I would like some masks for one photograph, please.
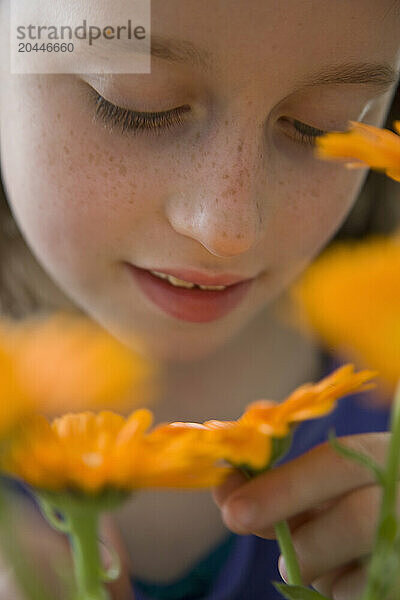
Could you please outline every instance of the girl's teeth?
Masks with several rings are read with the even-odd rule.
[[[220,285],[199,285],[200,288],[206,290],[222,290],[226,288],[226,286]]]
[[[171,275],[166,274],[161,272],[151,270],[150,272],[154,275],[166,280],[174,286],[179,287],[183,287],[189,289],[193,289],[191,288],[198,287],[204,290],[222,290],[226,288],[226,286],[220,285],[199,285],[189,282],[182,280]]]
[[[168,281],[168,282],[177,287],[182,287],[191,289],[191,288],[195,287],[195,284],[188,282],[185,281],[175,277],[161,272],[154,271],[150,271],[152,274],[157,276]]]
[[[190,288],[188,289],[195,287],[195,284],[188,282],[185,281],[170,275],[167,275],[167,280],[173,285],[179,287]]]
[[[168,277],[167,275],[161,272],[154,271],[150,270],[151,273],[163,279],[167,279]]]

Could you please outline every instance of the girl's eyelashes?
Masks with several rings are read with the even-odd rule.
[[[327,133],[327,131],[315,128],[293,119],[292,123],[295,134],[292,138],[296,142],[304,145],[308,145],[315,146],[315,142],[316,138]]]
[[[93,88],[90,89],[95,103],[95,113],[94,118],[101,120],[112,130],[117,127],[122,134],[129,132],[135,133],[144,132],[155,134],[160,134],[175,127],[184,125],[185,120],[184,115],[192,110],[189,105],[184,105],[162,112],[139,112],[116,105],[107,100],[102,96]],[[328,132],[314,128],[297,120],[291,120],[292,129],[296,135],[290,136],[295,142],[304,145],[315,146],[315,138]]]
[[[191,110],[189,105],[184,105],[162,112],[140,112],[118,106],[107,100],[92,88],[94,94],[95,110],[95,119],[101,119],[111,130],[115,127],[119,129],[122,134],[129,132],[137,133],[143,131],[155,134],[163,133],[162,132],[184,124],[185,120],[183,115]]]

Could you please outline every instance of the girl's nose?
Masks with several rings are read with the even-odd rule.
[[[231,143],[229,152],[224,151],[222,160],[220,152],[218,159],[216,151],[209,151],[203,162],[199,161],[192,173],[179,181],[181,188],[170,196],[166,206],[166,214],[173,229],[180,234],[190,237],[198,241],[212,254],[223,257],[232,257],[249,251],[259,240],[263,226],[263,214],[262,189],[261,178],[260,174],[262,157],[258,148],[246,149],[244,143],[239,140],[233,151]]]

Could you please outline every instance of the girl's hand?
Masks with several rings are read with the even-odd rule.
[[[229,529],[238,534],[254,534],[260,537],[271,539],[275,538],[273,525],[282,520],[288,521],[299,562],[304,584],[311,585],[321,593],[335,600],[353,600],[359,596],[365,584],[366,572],[365,560],[371,552],[378,520],[381,495],[381,489],[375,482],[371,472],[356,463],[340,456],[327,442],[316,447],[294,460],[260,475],[249,481],[239,471],[233,474],[221,485],[213,489],[213,498],[222,511],[222,518]],[[384,467],[390,433],[379,433],[362,434],[340,438],[341,444],[370,456],[380,465]],[[280,559],[279,567],[282,577],[287,579]]]
[[[51,565],[63,565],[64,576],[71,581],[73,577],[71,554],[66,536],[57,532],[51,528],[30,501],[13,494],[12,498],[14,517],[18,523],[20,536],[25,546],[34,571],[38,572],[51,597],[58,600],[66,600],[70,598],[57,576],[51,572]],[[112,600],[134,600],[129,579],[129,570],[128,555],[124,548],[117,530],[110,517],[106,516],[102,521],[101,536],[105,543],[112,545],[119,555],[121,561],[122,573],[118,580],[107,586]],[[12,570],[3,557],[0,557],[0,600],[27,600],[20,591]],[[104,553],[103,560],[104,566],[108,568],[109,556]]]

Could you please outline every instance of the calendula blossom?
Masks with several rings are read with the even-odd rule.
[[[331,132],[316,138],[316,147],[315,152],[316,156],[324,159],[343,160],[352,160],[346,163],[346,168],[364,168],[368,166],[374,169],[383,171],[388,177],[400,182],[400,135],[400,121],[395,121],[393,125],[397,133],[360,122],[349,121],[350,129],[344,132]]]
[[[280,403],[269,400],[260,400],[250,403],[241,417],[235,421],[208,420],[201,424],[178,422],[160,426],[154,430],[154,434],[164,438],[169,436],[182,435],[187,431],[198,432],[199,438],[205,443],[205,449],[217,457],[224,459],[234,466],[242,466],[255,471],[263,470],[269,466],[272,458],[275,460],[280,457],[273,452],[273,440],[289,435],[292,425],[308,419],[318,418],[333,410],[338,399],[346,395],[370,389],[376,386],[371,380],[377,373],[371,370],[365,370],[355,373],[353,364],[347,364],[337,369],[317,383],[304,383]]]
[[[48,316],[32,317],[18,322],[3,318],[0,322],[0,343],[9,357],[9,367],[12,371],[14,379],[19,381],[19,387],[25,396],[25,406],[31,410],[41,411],[51,415],[61,414],[68,410],[73,410],[96,407],[105,408],[143,403],[150,400],[155,366],[121,343],[90,319],[83,316],[65,312],[58,312]],[[18,395],[12,396],[7,388],[7,377],[3,376],[0,380],[0,392],[4,395],[8,394],[9,401],[15,403]]]
[[[367,382],[376,374],[371,371],[354,372],[353,365],[345,365],[315,384],[308,383],[301,386],[280,404],[263,400],[251,403],[238,421],[209,420],[201,424],[178,422],[160,425],[149,431],[153,416],[149,409],[138,409],[128,419],[107,410],[97,414],[89,412],[65,415],[50,422],[42,415],[35,415],[23,422],[0,456],[0,466],[3,471],[20,478],[37,489],[64,492],[74,490],[85,494],[100,494],[108,489],[128,491],[151,487],[208,487],[219,484],[231,471],[231,466],[245,465],[254,470],[264,469],[271,463],[273,439],[288,435],[292,424],[328,413],[333,409],[338,398],[350,393],[371,388],[373,384]]]
[[[330,350],[338,352],[347,358],[352,356],[362,364],[370,366],[378,370],[388,391],[392,391],[400,375],[400,234],[388,236],[374,236],[362,242],[340,242],[325,251],[307,270],[292,288],[291,293],[297,313],[293,319],[303,330],[319,337]]]
[[[255,469],[263,468],[270,460],[272,448],[272,439],[269,434],[252,425],[248,425],[234,421],[224,421],[210,420],[201,424],[184,422],[176,422],[159,426],[153,430],[153,435],[159,439],[165,439],[184,437],[188,432],[197,437],[196,443],[199,451],[215,458],[224,460],[233,465],[246,464]]]
[[[0,387],[1,391],[0,414],[0,438],[4,436],[12,427],[13,425],[25,416],[28,412],[32,410],[32,403],[22,387],[17,373],[15,367],[15,363],[11,355],[0,344]]]
[[[291,425],[305,420],[318,418],[332,411],[335,407],[338,399],[349,394],[371,389],[376,385],[370,380],[377,375],[377,371],[365,370],[354,372],[354,365],[346,364],[332,372],[317,383],[306,383],[300,386],[281,403],[277,404],[267,400],[262,400],[251,403],[239,421],[245,425],[252,425],[270,432],[273,437],[283,437],[289,433]]]
[[[35,414],[21,422],[4,445],[0,456],[0,471],[21,479],[33,487],[45,516],[54,527],[68,534],[71,541],[79,599],[108,600],[109,596],[104,586],[97,541],[100,512],[116,506],[132,492],[142,488],[187,488],[210,487],[218,485],[237,467],[250,476],[266,469],[278,458],[273,440],[289,437],[290,425],[308,418],[315,418],[332,410],[338,398],[346,394],[371,387],[367,382],[375,374],[368,371],[354,373],[353,365],[346,365],[315,384],[305,384],[296,390],[281,405],[263,400],[251,404],[237,421],[210,420],[201,424],[179,422],[164,424],[149,430],[154,415],[147,409],[137,409],[127,419],[110,411],[68,414],[50,421],[41,415]]]
[[[118,564],[111,569],[112,574],[105,575],[101,565],[98,543],[99,516],[102,511],[115,508],[137,489],[152,487],[156,488],[181,487],[186,488],[209,487],[220,484],[232,468],[218,463],[213,454],[205,452],[204,445],[198,445],[198,432],[187,432],[182,436],[170,436],[166,439],[147,431],[154,417],[147,408],[135,410],[128,418],[109,411],[68,414],[50,421],[42,415],[34,414],[20,422],[2,448],[0,455],[0,470],[21,479],[32,487],[45,516],[53,527],[69,535],[74,563],[78,600],[109,600],[109,595],[104,585],[105,580],[118,575]]]
[[[89,494],[100,494],[109,488],[129,492],[139,488],[180,486],[185,487],[205,487],[219,484],[227,469],[216,465],[214,456],[197,447],[198,437],[197,432],[188,432],[183,436],[170,436],[162,438],[145,433],[152,421],[152,413],[147,409],[138,409],[126,418],[110,411],[102,411],[98,414],[90,412],[68,414],[50,421],[41,415],[35,414],[21,424],[14,437],[4,449],[0,459],[0,465],[2,470],[21,479],[35,488],[41,490],[64,492],[72,491]]]

